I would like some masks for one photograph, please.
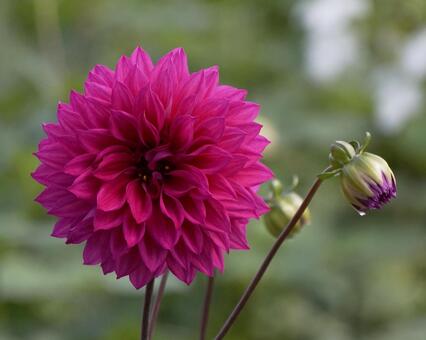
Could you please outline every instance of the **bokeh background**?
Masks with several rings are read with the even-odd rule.
[[[265,155],[265,161],[288,186],[294,173],[300,176],[299,193],[304,194],[318,172],[326,166],[329,144],[336,139],[362,138],[366,129],[374,133],[370,151],[383,155],[395,169],[399,190],[398,198],[383,210],[360,218],[342,198],[337,179],[327,182],[312,203],[313,222],[283,248],[227,339],[347,340],[352,339],[385,340],[426,340],[426,98],[426,2],[422,0],[231,0],[227,1],[165,0],[0,0],[0,340],[138,339],[143,292],[132,289],[127,279],[117,280],[112,276],[102,277],[99,267],[81,266],[81,246],[64,246],[63,241],[49,237],[53,221],[32,201],[41,188],[29,176],[38,163],[32,155],[42,134],[40,123],[54,120],[57,100],[67,100],[70,88],[80,90],[89,69],[99,62],[112,67],[119,56],[141,45],[156,59],[174,47],[181,46],[187,51],[191,70],[218,64],[222,82],[249,89],[249,99],[261,103],[263,131],[272,142]],[[218,276],[211,313],[209,339],[215,335],[274,240],[256,220],[249,227],[250,252],[233,253],[227,257],[225,274]],[[161,310],[155,339],[196,339],[204,286],[207,278],[199,276],[191,288],[170,279]]]

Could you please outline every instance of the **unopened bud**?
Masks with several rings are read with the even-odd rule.
[[[367,133],[365,142],[362,146],[358,141],[353,141],[349,143],[340,141],[333,143],[330,149],[330,167],[319,176],[322,180],[335,176],[341,175],[341,187],[344,194],[347,199],[358,212],[363,216],[368,210],[375,209],[379,209],[390,200],[396,196],[396,182],[394,174],[385,160],[377,155],[365,152],[371,138],[371,134]]]
[[[345,196],[352,205],[361,215],[365,214],[368,210],[375,209],[379,209],[390,200],[395,197],[397,193],[395,176],[386,161],[382,158],[374,154],[363,152],[352,159],[349,163],[342,167],[341,178],[341,187]]]
[[[288,224],[293,217],[303,201],[303,200],[298,194],[293,191],[283,193],[282,184],[275,178],[271,183],[272,196],[268,201],[271,210],[263,216],[264,222],[268,230],[273,236],[278,237],[283,230]],[[306,209],[302,216],[294,227],[290,235],[291,237],[305,225],[309,224],[311,219],[309,209]]]

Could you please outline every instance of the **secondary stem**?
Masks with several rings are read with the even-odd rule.
[[[260,267],[258,271],[248,286],[237,304],[220,330],[215,339],[219,340],[223,339],[237,318],[255,289],[280,247],[286,239],[305,211],[322,182],[322,180],[318,178],[314,183],[308,192],[304,200],[299,208],[284,230],[281,233],[273,245]]]
[[[214,284],[214,274],[213,276],[208,278],[207,288],[206,290],[203,308],[203,312],[201,321],[200,334],[200,340],[205,340],[208,322],[209,314],[210,307],[213,290]]]
[[[141,340],[147,340],[148,338],[148,329],[149,323],[150,307],[151,301],[154,285],[154,279],[153,278],[147,285],[145,289],[145,295],[143,313],[141,328]]]
[[[155,326],[158,316],[161,303],[168,277],[168,270],[166,270],[162,277],[158,290],[151,318],[149,325],[148,338],[151,339],[155,328]]]

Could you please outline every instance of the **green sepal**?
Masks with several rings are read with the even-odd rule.
[[[366,135],[363,145],[360,148],[358,152],[358,154],[360,154],[364,152],[368,146],[371,140],[371,135],[367,130]]]
[[[358,141],[354,140],[352,141],[350,141],[349,144],[351,144],[355,150],[356,153],[358,153],[361,147],[361,145]]]
[[[355,156],[356,152],[354,148],[351,144],[344,141],[336,141],[331,145],[329,158],[331,162],[333,165],[337,164],[342,165],[346,164],[351,161],[351,159]]]
[[[341,168],[330,171],[325,171],[318,175],[317,176],[318,178],[322,180],[326,180],[333,177],[337,176],[341,171]]]

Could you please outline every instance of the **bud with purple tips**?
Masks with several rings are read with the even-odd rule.
[[[361,146],[357,141],[349,142],[338,141],[332,144],[329,158],[331,166],[328,170],[319,176],[324,179],[340,174],[341,180],[341,187],[345,197],[358,212],[363,215],[368,211],[374,209],[379,209],[390,200],[395,197],[397,192],[395,176],[387,163],[383,158],[371,153],[365,152],[365,150],[372,136],[367,132],[366,142]]]

